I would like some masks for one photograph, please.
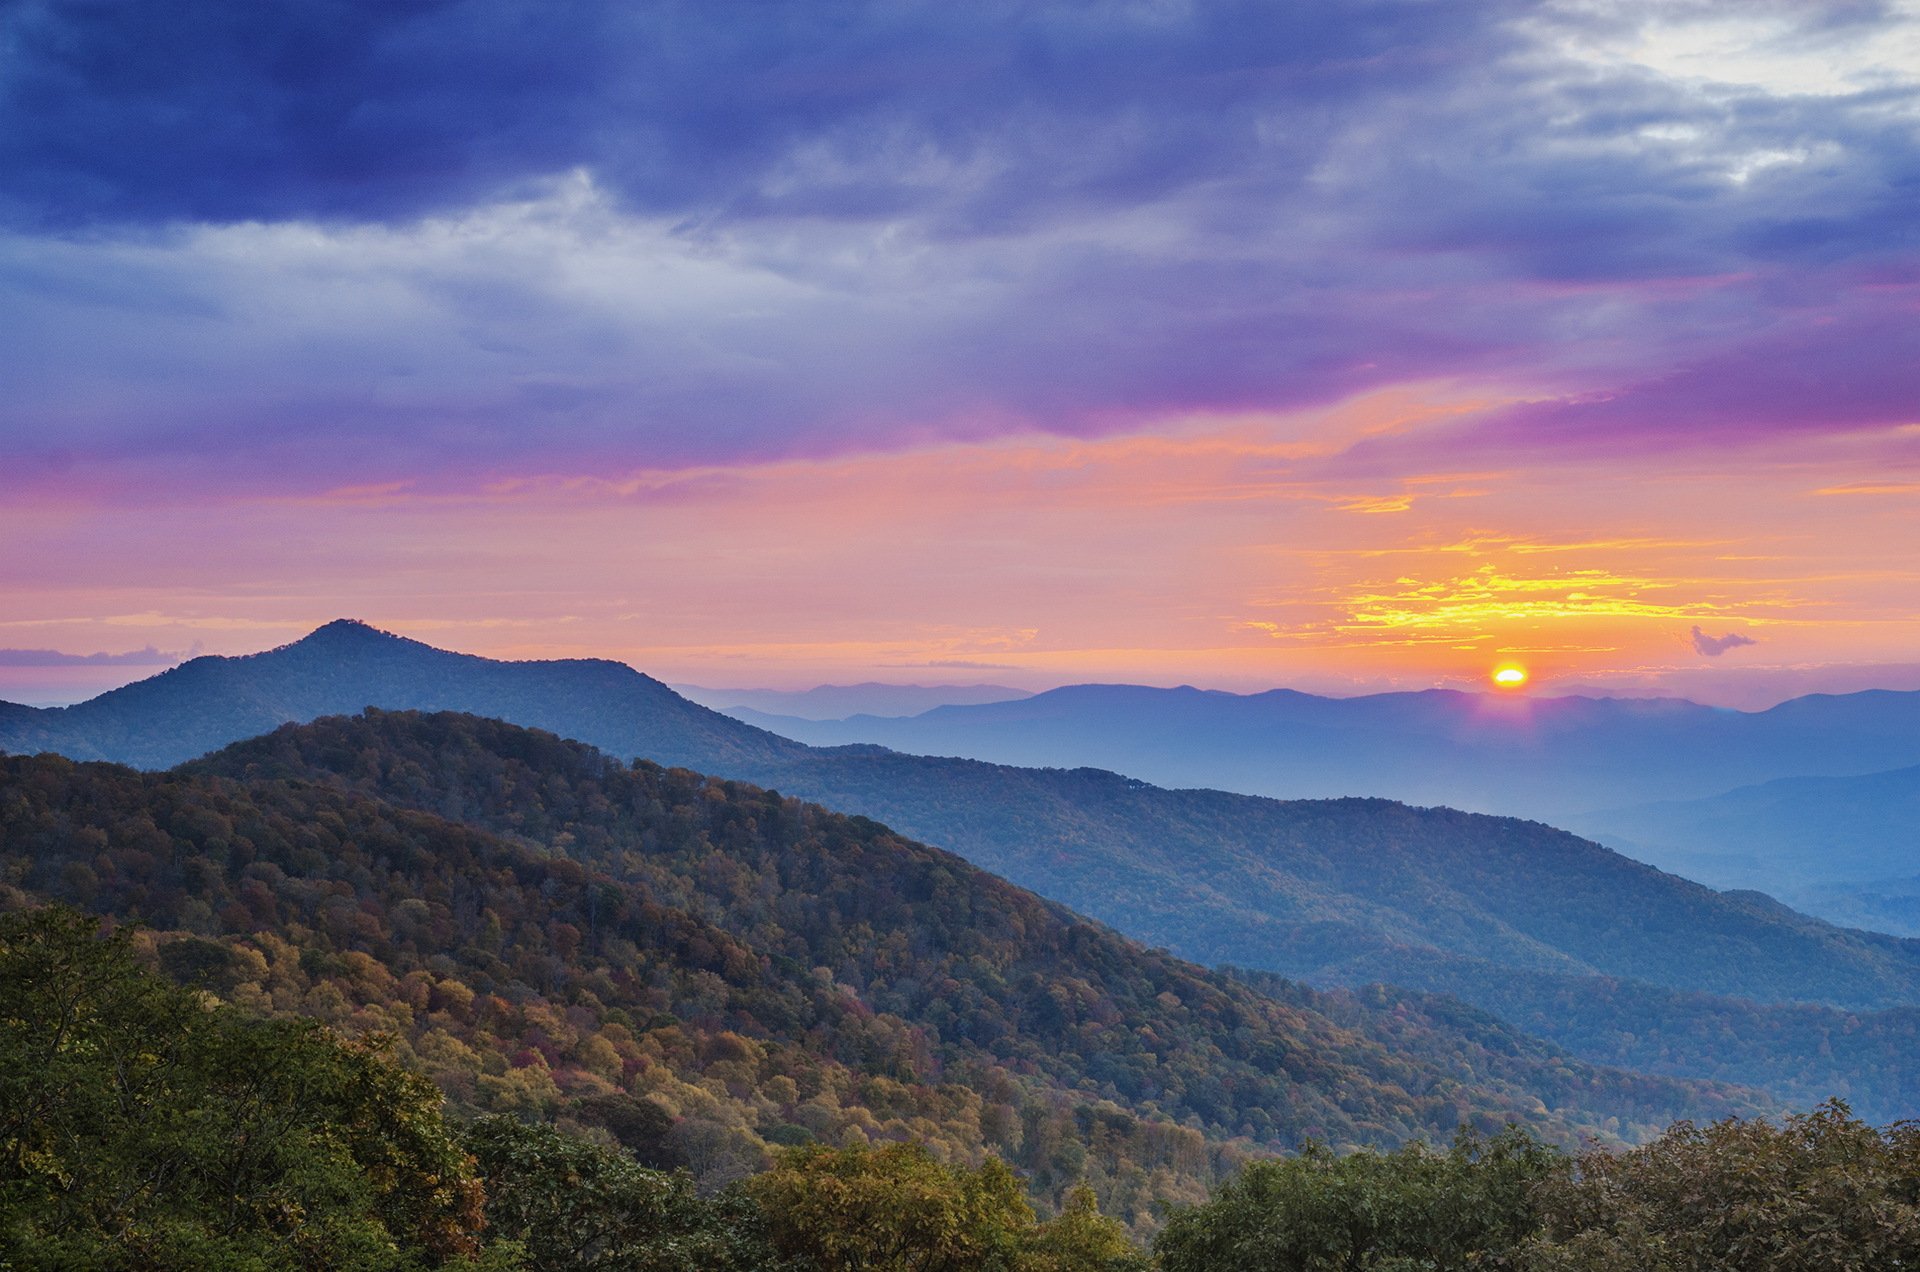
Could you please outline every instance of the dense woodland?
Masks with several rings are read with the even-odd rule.
[[[10,906],[56,900],[143,924],[160,967],[249,1011],[317,1019],[352,1037],[391,1036],[395,1058],[430,1075],[459,1110],[541,1119],[620,1140],[653,1166],[686,1166],[705,1188],[761,1170],[782,1145],[920,1142],[948,1162],[1009,1161],[1046,1212],[1086,1183],[1106,1210],[1145,1232],[1165,1204],[1195,1201],[1250,1154],[1314,1140],[1381,1145],[1518,1120],[1554,1140],[1642,1137],[1686,1108],[1726,1114],[1766,1107],[1746,1092],[1593,1069],[1444,1003],[1374,1011],[1361,1001],[1278,984],[1267,994],[1132,943],[947,855],[779,794],[644,764],[628,766],[552,736],[471,717],[378,713],[287,729],[174,774],[156,775],[50,757],[0,759],[0,857]],[[375,797],[391,791],[444,817]]]
[[[1908,1267],[1920,1259],[1920,1127],[1872,1128],[1836,1103],[1788,1120],[1679,1124],[1641,1149],[1564,1154],[1514,1126],[1488,1137],[1463,1126],[1445,1151],[1418,1144],[1338,1155],[1314,1143],[1290,1158],[1253,1160],[1200,1204],[1175,1208],[1152,1241],[1138,1245],[1079,1188],[1052,1219],[1038,1219],[1015,1172],[991,1153],[974,1165],[949,1162],[915,1142],[785,1147],[760,1171],[706,1190],[686,1171],[649,1167],[620,1135],[499,1114],[464,1119],[383,1043],[351,1041],[309,1019],[266,1018],[155,973],[181,945],[56,907],[0,915],[0,1266],[23,1268],[397,1272],[434,1268],[560,1272],[1214,1272],[1225,1267],[1256,1272],[1831,1272]]]
[[[1830,927],[1756,894],[1723,894],[1639,865],[1549,826],[1364,799],[1283,803],[1209,791],[1166,791],[1096,770],[1042,772],[848,747],[746,769],[832,806],[864,809],[920,836],[964,850],[968,859],[1198,961],[1261,969],[1322,986],[1386,983],[1466,1000],[1593,1063],[1752,1085],[1802,1107],[1841,1092],[1871,1118],[1892,1120],[1920,1107],[1920,1072],[1909,1061],[1919,1037],[1920,941]]]
[[[1267,970],[1324,987],[1383,982],[1464,999],[1592,1064],[1746,1085],[1803,1108],[1838,1092],[1871,1119],[1904,1117],[1920,1099],[1920,1077],[1907,1059],[1920,1039],[1919,942],[1832,928],[1754,895],[1726,895],[1650,869],[1547,826],[1367,800],[1286,803],[1209,791],[1167,791],[1096,770],[1032,770],[887,752],[877,747],[809,748],[701,708],[622,664],[589,660],[506,663],[452,653],[341,621],[286,647],[243,658],[203,658],[69,709],[0,708],[0,749],[169,765],[290,721],[377,706],[464,710],[552,730],[626,759],[638,756],[742,779],[880,820],[1188,959]],[[1458,1011],[1415,993],[1395,1011]],[[1646,1107],[1650,1124],[1682,1110]],[[1712,1117],[1711,1103],[1685,1110]]]

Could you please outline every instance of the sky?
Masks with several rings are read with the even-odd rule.
[[[1482,683],[1503,662],[1526,665],[1535,691],[1664,692],[1753,707],[1806,691],[1920,683],[1920,3],[1337,0],[1332,3],[613,3],[607,0],[0,1],[0,699],[66,702],[201,653],[253,652],[340,616],[494,657],[609,656],[676,682],[787,687],[856,680],[1044,685],[1092,680],[1350,692]]]

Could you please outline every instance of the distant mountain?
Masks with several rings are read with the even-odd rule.
[[[1920,942],[1833,927],[1758,896],[1718,892],[1539,823],[1373,800],[1279,801],[1207,790],[1167,790],[1098,770],[1040,770],[902,755],[877,748],[845,748],[754,768],[753,779],[878,818],[1137,935],[1205,963],[1261,967],[1323,982],[1353,984],[1377,979],[1421,987],[1471,961],[1496,979],[1509,969],[1629,978],[1661,986],[1776,1003],[1811,1002],[1866,1009],[1920,1002]]]
[[[1830,919],[1920,936],[1920,766],[1859,776],[1787,778],[1741,788],[1702,800],[1655,803],[1591,814],[1574,820],[1574,827],[1636,857],[1684,873],[1715,886],[1763,890]]]
[[[613,754],[654,756],[670,763],[703,763],[717,772],[804,752],[804,748],[689,702],[660,682],[608,659],[504,662],[445,651],[350,620],[338,620],[291,644],[251,656],[201,658],[71,707],[36,709],[0,704],[0,752],[29,753],[47,749],[78,759],[105,759],[146,768],[165,768],[286,723],[357,711],[369,705],[398,709],[459,711],[503,719],[593,741]]]
[[[1030,691],[991,684],[929,685],[868,682],[852,685],[823,685],[802,691],[712,688],[680,684],[671,685],[676,692],[701,705],[756,723],[755,715],[806,721],[839,720],[858,715],[897,717],[916,715],[944,705],[976,705],[1031,697]]]
[[[1852,1069],[1827,1039],[1878,1012],[1920,1002],[1920,943],[1832,927],[1757,896],[1720,894],[1539,824],[1362,799],[1290,803],[1205,790],[1168,791],[1098,770],[1039,770],[899,754],[872,746],[813,750],[687,703],[639,673],[613,663],[502,663],[450,654],[364,629],[331,627],[307,641],[250,659],[209,660],[194,692],[174,691],[180,670],[61,713],[34,713],[37,735],[84,755],[119,746],[128,758],[200,750],[222,720],[237,739],[266,702],[280,712],[321,698],[452,706],[547,728],[611,752],[738,777],[892,825],[1186,959],[1270,971],[1327,985],[1380,981],[1456,995],[1590,1054],[1616,1055],[1619,1040],[1659,1036],[1666,1071],[1768,1081],[1774,1090],[1850,1086],[1863,1111],[1899,1117],[1920,1112],[1904,1060],[1883,1063],[1877,1050]],[[1891,1048],[1904,1039],[1897,1023],[1866,1034]],[[95,730],[60,739],[55,728],[76,721]],[[119,722],[118,734],[97,727],[102,714]]]
[[[1202,786],[1284,798],[1367,796],[1558,821],[1576,813],[1649,801],[1694,798],[1781,776],[1860,774],[1920,762],[1920,692],[1879,691],[1800,698],[1751,714],[1677,700],[1502,696],[1437,690],[1336,699],[1283,690],[1254,694],[1117,685],[1081,685],[1052,690],[1016,702],[938,708],[908,719],[859,718],[836,722],[751,717],[756,724],[814,746],[872,743],[914,754],[963,757],[1019,766],[1099,767],[1165,786]]]
[[[1275,981],[1259,989],[1140,946],[942,852],[906,841],[879,826],[749,786],[610,758],[553,736],[469,716],[377,713],[286,728],[165,775],[43,757],[0,759],[0,904],[62,901],[160,930],[160,965],[258,1009],[317,1015],[350,1032],[387,1031],[465,1106],[586,1118],[621,1091],[651,1101],[660,1148],[713,1180],[756,1165],[770,1144],[916,1134],[963,1158],[990,1148],[1008,1154],[1050,1197],[1089,1173],[1131,1219],[1205,1186],[1249,1149],[1294,1146],[1309,1134],[1339,1144],[1384,1144],[1517,1119],[1556,1139],[1643,1134],[1674,1118],[1770,1108],[1750,1091],[1613,1072],[1584,1064],[1456,1004],[1321,993]]]

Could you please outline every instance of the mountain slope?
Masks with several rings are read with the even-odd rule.
[[[566,664],[500,663],[449,655],[362,629],[335,651],[325,675],[345,686],[401,685],[410,700],[449,698],[456,689],[606,750],[721,772],[890,823],[1182,956],[1274,971],[1323,983],[1381,981],[1458,994],[1487,1009],[1521,1016],[1551,1039],[1612,1056],[1607,1040],[1643,1036],[1649,1004],[1660,1004],[1664,1047],[1657,1059],[1675,1073],[1724,1074],[1732,1056],[1740,1077],[1794,1091],[1841,1088],[1856,1076],[1826,1041],[1838,1024],[1795,1003],[1859,1013],[1920,1001],[1920,944],[1830,927],[1757,897],[1720,895],[1539,825],[1362,800],[1292,804],[1209,791],[1167,791],[1095,771],[1043,771],[902,755],[867,746],[815,751],[673,700],[668,690],[616,664],[590,664],[598,678],[585,687]],[[286,659],[223,661],[235,698],[276,700]],[[1900,1117],[1920,1110],[1877,1060],[1868,1065],[1875,1108]],[[127,747],[145,753],[170,742],[167,711],[151,711]],[[232,714],[232,702],[217,695],[180,706],[212,718]],[[1564,999],[1580,1006],[1579,1018],[1530,1005]],[[1521,974],[1541,991],[1530,1003],[1513,999]],[[1773,1052],[1800,1059],[1790,1074],[1765,1059]],[[639,719],[620,704],[645,703]]]
[[[160,961],[253,1005],[316,1014],[346,1028],[392,1030],[459,1100],[482,1107],[553,1113],[617,1090],[654,1097],[682,1120],[670,1148],[725,1173],[783,1135],[927,1135],[966,1155],[992,1144],[1056,1192],[1094,1161],[1111,1194],[1140,1213],[1151,1199],[1189,1196],[1223,1164],[1229,1140],[1284,1147],[1309,1134],[1339,1143],[1384,1143],[1445,1132],[1460,1120],[1529,1122],[1551,1136],[1640,1134],[1672,1117],[1764,1108],[1749,1092],[1594,1069],[1483,1018],[1457,1022],[1410,1004],[1388,1015],[1362,1001],[1279,984],[1272,996],[1128,941],[945,854],[778,794],[642,764],[631,768],[556,737],[470,717],[379,714],[285,729],[168,775],[42,757],[0,760],[0,853],[13,903],[59,899],[177,933]],[[376,790],[454,812],[471,826],[373,797]]]
[[[1421,984],[1413,972],[1431,958],[1482,960],[1499,966],[1641,978],[1659,985],[1774,1001],[1813,1001],[1863,1008],[1920,1000],[1920,944],[1849,932],[1670,877],[1545,826],[1368,800],[1285,802],[1199,790],[1169,791],[1094,770],[1032,770],[900,755],[871,748],[809,749],[683,701],[661,684],[615,662],[498,662],[444,651],[341,621],[281,649],[243,659],[203,659],[78,706],[36,717],[67,753],[145,763],[237,740],[228,731],[371,706],[469,711],[571,736],[610,753],[752,780],[880,820],[1185,956],[1349,983],[1383,978]]]
[[[38,708],[0,707],[0,751],[26,754],[48,749],[77,759],[104,759],[147,768],[165,768],[286,723],[357,711],[369,705],[400,709],[466,711],[594,739],[612,753],[655,757],[670,763],[702,761],[715,770],[800,752],[799,746],[691,703],[653,679],[607,659],[506,663],[447,651],[340,619],[287,646],[244,657],[203,657],[69,708]]]
[[[1788,778],[1741,788],[1702,800],[1656,803],[1592,814],[1577,820],[1580,829],[1630,854],[1720,886],[1764,890],[1823,916],[1920,936],[1920,766],[1860,776]]]
[[[749,776],[833,806],[859,810],[929,841],[949,844],[987,868],[1202,962],[1240,964],[1347,983],[1381,978],[1419,985],[1412,973],[1431,963],[1470,959],[1501,967],[1643,979],[1653,984],[1778,1002],[1809,1001],[1868,1008],[1920,1001],[1920,942],[1835,928],[1761,898],[1717,893],[1544,825],[1375,800],[1277,801],[1204,790],[1168,791],[1097,770],[1027,770],[853,748],[748,769]]]
[[[818,747],[870,742],[913,754],[954,756],[1022,766],[1100,767],[1166,786],[1203,786],[1285,798],[1372,796],[1558,821],[1569,814],[1635,802],[1703,796],[1738,785],[1795,774],[1857,774],[1920,761],[1920,693],[1871,692],[1801,698],[1755,714],[1710,708],[1679,700],[1518,697],[1436,690],[1332,699],[1282,689],[1258,694],[1116,685],[1069,686],[1012,702],[939,708],[904,720],[866,716],[827,722],[742,714],[757,725]]]

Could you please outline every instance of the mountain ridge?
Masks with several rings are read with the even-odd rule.
[[[1551,821],[1630,802],[1706,796],[1758,780],[1813,774],[1846,776],[1920,762],[1920,692],[1876,690],[1842,695],[1806,695],[1755,713],[1705,706],[1687,700],[1506,695],[1435,689],[1332,699],[1283,688],[1250,695],[1182,687],[1084,685],[1063,687],[1012,702],[944,707],[906,718],[858,717],[835,722],[747,715],[758,726],[819,747],[863,741],[902,751],[1033,767],[1101,767],[1169,787],[1206,786],[1285,799],[1364,795]]]
[[[602,659],[501,661],[450,651],[342,618],[284,645],[242,657],[204,656],[68,708],[22,708],[26,714],[0,715],[0,750],[52,749],[79,759],[104,759],[164,769],[282,724],[375,705],[392,708],[463,710],[566,732],[577,731],[581,712],[597,702],[593,723],[614,751],[707,757],[771,757],[796,751],[797,744],[742,724],[674,694],[665,684],[618,661]],[[196,699],[224,693],[227,715],[207,720]],[[566,695],[570,720],[549,720],[554,695]],[[518,681],[504,685],[494,671],[502,667],[518,669]],[[154,728],[152,716],[171,711],[168,729]],[[339,675],[337,661],[352,660],[352,676]]]
[[[1575,827],[1599,841],[1644,860],[1663,863],[1718,886],[1760,888],[1833,921],[1875,925],[1909,936],[1920,936],[1920,853],[1916,853],[1916,825],[1920,825],[1920,765],[1858,775],[1777,778],[1696,800],[1655,802],[1602,811],[1575,820]]]
[[[350,1032],[387,1030],[463,1104],[502,1111],[573,1109],[620,1089],[661,1102],[696,1126],[667,1143],[722,1170],[811,1125],[840,1136],[844,1117],[884,1138],[933,1134],[963,1153],[998,1146],[1054,1193],[1105,1152],[1105,1190],[1136,1223],[1147,1200],[1187,1197],[1248,1149],[1296,1146],[1306,1137],[1379,1145],[1516,1119],[1566,1143],[1580,1133],[1637,1137],[1677,1115],[1765,1110],[1765,1097],[1724,1085],[1650,1077],[1592,1067],[1455,1004],[1337,995],[1271,982],[1264,992],[1148,948],[944,853],[878,826],[749,785],[610,757],[553,735],[472,716],[376,711],[283,728],[164,774],[47,756],[0,758],[0,905],[61,901],[161,930],[164,965],[264,1009],[310,1013]],[[1136,1153],[1185,1163],[1154,1184]],[[840,1092],[831,1106],[807,1100],[821,1086]]]
[[[320,680],[334,706],[314,714],[351,714],[368,705],[473,711],[551,730],[609,750],[749,781],[879,820],[1183,957],[1260,969],[1322,984],[1382,981],[1458,995],[1598,1057],[1618,1054],[1619,1040],[1644,1034],[1648,1009],[1662,1013],[1669,1070],[1802,1086],[1846,1079],[1827,1042],[1852,1018],[1915,1001],[1920,944],[1846,930],[1682,881],[1540,824],[1362,800],[1291,804],[1209,790],[1170,791],[1100,770],[1040,770],[905,755],[868,744],[818,751],[697,707],[620,664],[508,663],[372,641],[405,668],[341,658]],[[1882,1059],[1907,1036],[1890,1023],[1859,1070],[1861,1107],[1905,1117],[1920,1108],[1899,1066]],[[187,696],[182,708],[202,714],[198,733],[174,728],[166,710],[121,723],[138,751],[157,740],[178,753],[215,730],[223,700]],[[249,676],[276,674],[285,662],[269,658],[244,665]],[[249,736],[250,718],[229,720],[227,742]],[[1516,1001],[1516,977],[1540,987]]]

